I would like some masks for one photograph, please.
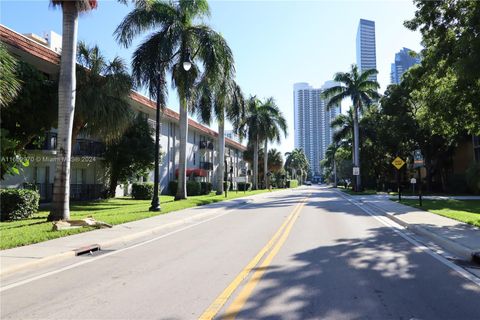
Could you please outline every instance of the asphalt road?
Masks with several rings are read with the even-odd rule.
[[[453,269],[441,258],[436,257],[413,243],[399,230],[366,213],[331,190],[313,186],[292,191],[275,192],[257,197],[253,203],[178,230],[168,230],[157,239],[129,247],[120,247],[96,256],[78,257],[64,264],[36,271],[37,278],[9,279],[8,283],[2,282],[0,319],[193,319],[215,317],[219,319],[409,319],[480,319],[480,286]]]

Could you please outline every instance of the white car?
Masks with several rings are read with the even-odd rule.
[[[305,181],[305,185],[310,186],[312,185],[312,182],[310,181]]]

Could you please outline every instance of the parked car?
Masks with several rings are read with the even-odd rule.
[[[310,186],[312,185],[312,182],[310,181],[305,181],[305,185]]]

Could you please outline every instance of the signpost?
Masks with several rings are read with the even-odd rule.
[[[360,175],[360,168],[358,167],[353,167],[353,175],[356,176]]]
[[[415,193],[415,189],[416,179],[414,178],[413,177],[410,181],[410,182],[412,185],[412,190],[413,188],[412,192],[413,196]]]
[[[416,149],[413,154],[414,162],[413,167],[418,170],[419,188],[418,186],[419,194],[419,205],[422,206],[422,188],[421,169],[424,165],[424,159],[420,149]]]
[[[405,161],[399,157],[398,156],[392,161],[392,165],[397,169],[396,173],[397,177],[397,182],[398,198],[400,202],[401,200],[401,194],[400,181],[400,177],[399,170],[405,165]]]

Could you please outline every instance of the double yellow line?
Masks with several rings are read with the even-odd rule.
[[[213,319],[224,305],[233,293],[246,278],[250,274],[265,255],[270,252],[260,265],[235,299],[226,310],[223,319],[234,319],[241,310],[244,305],[273,259],[285,242],[309,195],[298,204],[269,241],[236,277],[214,301],[204,312],[199,318],[201,320]]]

